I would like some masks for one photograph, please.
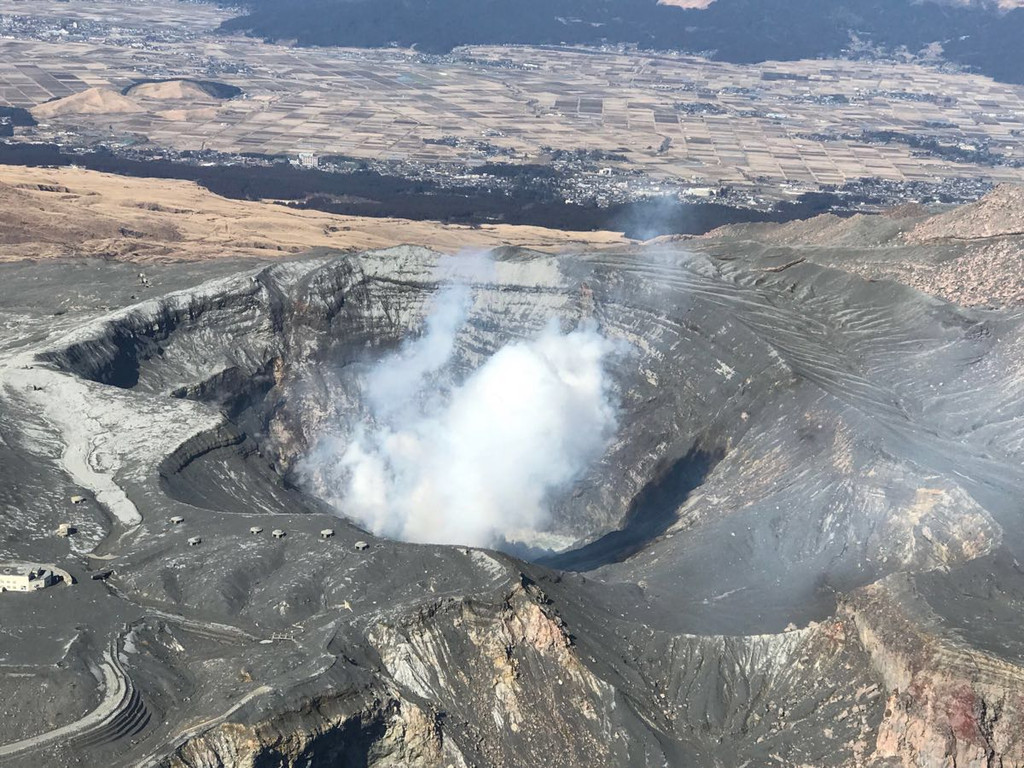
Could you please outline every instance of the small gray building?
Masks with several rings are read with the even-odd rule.
[[[57,575],[51,570],[41,565],[19,564],[9,564],[0,566],[0,592],[27,592],[40,590],[53,585],[57,582]]]

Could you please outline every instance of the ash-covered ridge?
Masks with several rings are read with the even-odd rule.
[[[78,581],[28,594],[1,594],[0,672],[17,702],[0,728],[0,762],[20,765],[298,766],[303,765],[940,765],[1024,765],[1020,487],[1019,312],[952,305],[897,283],[864,278],[827,261],[791,257],[796,248],[743,230],[692,243],[559,256],[505,249],[471,285],[473,299],[445,376],[464,377],[506,344],[534,337],[554,320],[569,328],[589,322],[627,349],[607,369],[619,408],[616,435],[577,483],[552,499],[550,525],[506,553],[456,546],[414,545],[375,537],[335,515],[297,469],[321,436],[365,410],[360,372],[419,332],[439,286],[436,252],[407,247],[360,254],[324,254],[207,277],[196,265],[150,269],[142,303],[130,303],[115,265],[87,264],[77,275],[76,301],[66,315],[43,316],[39,285],[60,286],[59,265],[11,265],[0,316],[9,332],[0,348],[3,490],[0,559],[59,564]],[[62,522],[78,530],[66,539],[53,534]]]

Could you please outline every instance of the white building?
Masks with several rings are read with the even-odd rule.
[[[0,592],[28,592],[43,589],[56,583],[57,578],[53,571],[41,565],[17,564],[0,565]]]

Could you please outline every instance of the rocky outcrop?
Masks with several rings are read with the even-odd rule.
[[[1024,255],[1024,186],[1003,184],[975,203],[937,212],[918,206],[903,206],[883,216],[857,215],[845,218],[829,214],[781,225],[746,224],[726,227],[692,243],[699,247],[717,250],[726,245],[755,248],[778,259],[780,264],[772,269],[784,269],[804,261],[826,264],[874,280],[900,283],[962,306],[1008,307],[1024,304],[1024,282],[1021,278]]]
[[[616,694],[612,687],[589,671],[574,652],[573,642],[561,619],[538,603],[524,586],[517,586],[498,604],[461,599],[443,600],[421,609],[416,616],[381,621],[369,634],[389,676],[409,697],[432,702],[443,710],[445,726],[479,765],[615,766],[626,763],[621,718],[616,712]]]
[[[410,702],[393,698],[375,701],[357,712],[347,712],[343,699],[312,701],[300,710],[280,714],[251,726],[232,723],[221,724],[185,742],[162,764],[168,768],[261,768],[272,765],[278,768],[305,768],[309,766],[373,766],[377,768],[422,767],[461,763],[458,753],[445,745],[438,721]]]
[[[881,675],[888,693],[885,716],[878,730],[876,748],[878,757],[893,758],[906,768],[1010,768],[1024,765],[1024,669],[943,635],[906,577],[897,576],[861,589],[845,602],[844,611],[851,617],[874,669]]]
[[[977,202],[958,207],[920,222],[905,237],[906,243],[919,244],[948,240],[975,240],[1024,234],[1024,187],[1012,184],[1001,184]]]
[[[193,733],[162,763],[170,768],[246,768],[345,765],[385,766],[492,765],[617,766],[628,762],[629,744],[613,688],[590,672],[578,657],[564,622],[545,603],[544,595],[526,578],[496,601],[452,597],[425,604],[412,613],[394,609],[382,613],[368,628],[368,642],[379,656],[387,686],[384,691],[344,691],[302,699],[302,703],[249,725],[227,721]]]

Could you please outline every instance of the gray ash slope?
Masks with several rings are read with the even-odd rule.
[[[630,251],[554,256],[511,250],[497,253],[494,275],[476,282],[470,321],[457,340],[455,372],[471,370],[504,343],[533,335],[555,317],[569,326],[587,318],[631,347],[611,371],[621,406],[619,431],[599,463],[554,505],[551,535],[574,546],[527,561],[507,554],[378,540],[337,518],[295,482],[295,465],[322,432],[363,408],[353,373],[418,330],[435,289],[436,254],[412,247],[365,254],[320,254],[225,275],[223,266],[169,266],[148,268],[150,285],[129,292],[116,264],[79,265],[76,300],[47,307],[45,285],[63,290],[67,264],[6,265],[2,301],[0,559],[58,563],[80,582],[30,595],[1,595],[0,667],[10,711],[0,734],[0,763],[19,765],[303,766],[308,765],[815,765],[1024,765],[1022,446],[1019,310],[962,308],[902,285],[853,275],[821,246],[771,243],[767,235],[742,231],[686,244],[662,243]],[[62,541],[51,532],[70,521],[80,533]]]

